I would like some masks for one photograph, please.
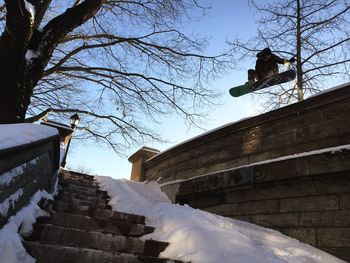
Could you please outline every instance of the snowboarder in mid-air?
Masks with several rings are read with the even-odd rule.
[[[279,73],[278,66],[278,64],[290,65],[291,63],[295,62],[295,58],[294,57],[288,60],[284,59],[283,59],[272,53],[270,48],[265,48],[257,54],[257,59],[256,63],[255,70],[251,69],[248,70],[248,82],[251,83],[262,80]]]
[[[296,72],[292,68],[279,74],[278,64],[283,64],[287,66],[296,61],[294,57],[288,60],[279,57],[271,52],[270,48],[265,48],[257,54],[257,58],[255,70],[251,69],[248,70],[248,81],[243,85],[237,86],[230,89],[229,92],[233,97],[238,97],[254,91],[280,84],[293,80],[296,76]]]

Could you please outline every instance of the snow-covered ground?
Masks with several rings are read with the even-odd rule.
[[[226,263],[230,262],[249,263],[283,263],[287,262],[296,263],[334,263],[343,261],[313,247],[286,236],[276,231],[245,222],[219,216],[186,206],[171,203],[158,184],[154,182],[148,183],[142,183],[125,180],[116,180],[110,177],[97,176],[96,180],[100,183],[101,188],[107,191],[111,198],[110,204],[115,211],[146,215],[146,224],[156,227],[155,232],[143,237],[149,239],[155,239],[171,243],[161,254],[162,257],[178,259],[195,263]]]

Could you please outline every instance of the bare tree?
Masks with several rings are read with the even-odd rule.
[[[82,136],[106,143],[117,151],[122,151],[122,147],[143,138],[160,139],[158,135],[143,124],[142,120],[145,116],[147,121],[156,121],[159,115],[176,112],[190,122],[194,122],[195,118],[202,115],[203,104],[209,105],[217,93],[205,87],[204,82],[209,81],[223,71],[229,61],[228,52],[215,56],[202,55],[207,43],[206,39],[188,36],[180,31],[182,25],[190,16],[191,10],[198,9],[205,13],[208,9],[200,6],[197,0],[137,0],[133,1],[121,0],[80,0],[64,1],[42,0],[5,0],[0,9],[3,32],[0,41],[0,76],[1,86],[0,109],[0,123],[21,122],[38,120],[49,114],[56,118],[67,118],[76,111],[82,119]]]
[[[348,0],[278,0],[259,1],[251,0],[249,2],[256,15],[258,27],[257,35],[247,41],[236,39],[230,43],[239,56],[235,58],[239,61],[250,59],[263,48],[268,46],[276,53],[286,58],[297,56],[296,66],[297,76],[295,83],[283,85],[278,88],[261,90],[258,94],[267,97],[267,109],[277,108],[295,101],[303,100],[305,95],[309,95],[323,89],[326,81],[334,77],[349,79],[350,45],[350,5]]]

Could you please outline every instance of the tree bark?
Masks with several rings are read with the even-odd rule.
[[[43,72],[60,40],[75,28],[86,22],[89,19],[93,17],[103,4],[104,0],[85,0],[80,4],[68,9],[63,13],[53,19],[40,31],[36,29],[39,25],[43,17],[43,12],[47,10],[50,1],[39,1],[35,0],[29,1],[39,11],[34,18],[32,13],[26,9],[26,4],[24,0],[5,0],[7,10],[5,30],[0,39],[0,83],[1,87],[0,106],[0,123],[8,123],[23,122],[28,108],[33,91],[38,82],[43,76]],[[34,54],[31,59],[26,58],[26,54]]]

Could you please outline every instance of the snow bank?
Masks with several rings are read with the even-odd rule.
[[[13,147],[20,145],[26,144],[50,137],[58,134],[58,130],[49,126],[32,124],[25,124],[6,124],[0,125],[0,150]]]
[[[37,217],[43,216],[48,214],[40,208],[37,204],[42,198],[48,199],[52,199],[56,193],[57,189],[53,194],[49,194],[44,190],[38,190],[35,194],[31,199],[29,205],[23,208],[15,215],[10,218],[8,223],[4,227],[0,229],[0,263],[33,263],[36,261],[31,256],[27,254],[25,249],[22,244],[22,239],[20,234],[24,236],[29,235],[32,231],[32,226],[35,222]]]
[[[154,182],[151,182],[147,184],[144,183],[134,182],[124,179],[116,180],[110,177],[96,176],[95,178],[99,183],[102,189],[106,190],[111,198],[109,203],[114,209],[119,211],[136,214],[145,215],[155,204],[160,203],[171,203],[167,197],[160,189],[158,184]]]
[[[115,211],[146,215],[146,224],[156,227],[155,232],[144,237],[169,242],[171,243],[161,255],[163,257],[189,261],[193,263],[233,262],[254,263],[258,262],[275,263],[300,263],[304,262],[313,263],[334,263],[343,261],[315,248],[283,235],[276,231],[261,227],[245,222],[219,216],[196,209],[171,203],[155,182],[147,183],[132,182],[124,179],[120,180],[115,180],[109,177],[103,177],[97,176],[96,178],[102,189],[107,191],[112,199],[109,203]]]

